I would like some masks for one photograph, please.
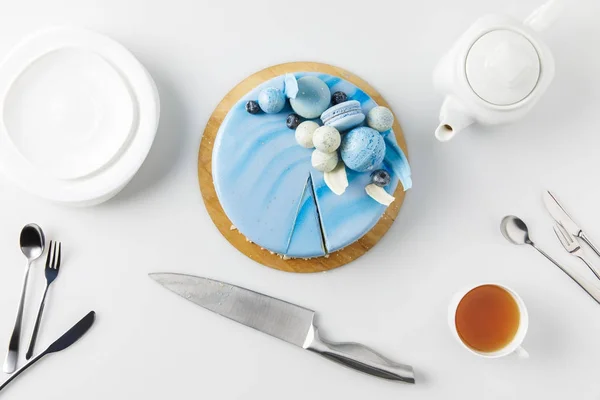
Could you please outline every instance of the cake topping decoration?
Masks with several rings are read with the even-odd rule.
[[[324,173],[324,180],[326,184],[331,190],[331,191],[337,195],[342,195],[345,191],[349,184],[348,182],[345,164],[340,160],[337,165],[332,171]]]
[[[329,172],[333,170],[337,166],[339,159],[337,152],[326,153],[315,149],[312,154],[311,159],[312,166],[319,171],[324,172]]]
[[[286,126],[291,129],[295,129],[299,126],[300,122],[300,118],[297,114],[293,113],[290,113],[286,119]]]
[[[370,110],[367,115],[367,122],[368,126],[380,132],[384,132],[392,129],[394,118],[393,114],[388,108],[381,106],[377,106]]]
[[[333,94],[331,100],[332,105],[336,105],[347,101],[347,96],[344,92],[338,91],[334,93]]]
[[[383,187],[387,186],[391,181],[391,177],[389,173],[384,169],[380,169],[375,171],[371,174],[371,183],[372,183],[378,186]]]
[[[372,198],[378,202],[383,205],[388,206],[396,199],[383,188],[373,183],[366,185],[365,189],[366,193]]]
[[[299,90],[298,83],[296,78],[294,74],[289,73],[285,75],[284,80],[284,93],[287,97],[291,99],[295,99]]]
[[[246,111],[251,114],[256,114],[260,112],[260,108],[258,103],[256,102],[257,101],[251,100],[247,102],[245,106]]]
[[[315,131],[319,126],[316,122],[312,121],[305,121],[300,123],[296,129],[295,133],[295,137],[298,144],[303,147],[308,148],[314,148],[313,139],[313,135]]]
[[[383,161],[386,151],[385,141],[380,133],[373,129],[368,127],[358,127],[345,134],[341,144],[341,157],[347,167],[355,171],[360,172],[372,171],[380,166]]]
[[[313,134],[313,144],[316,149],[326,153],[330,153],[336,151],[340,147],[341,141],[341,136],[338,130],[333,127],[327,126],[322,126],[315,130]]]
[[[345,131],[353,128],[361,124],[365,118],[360,102],[353,100],[340,103],[331,107],[322,113],[321,118],[324,125],[335,127],[339,131]]]
[[[302,117],[309,119],[317,118],[328,108],[331,98],[331,93],[329,88],[325,82],[318,78],[313,76],[305,76],[297,80],[298,88],[298,92],[295,98],[290,98],[290,104],[295,112]]]
[[[279,113],[284,107],[286,103],[286,99],[284,94],[279,88],[270,87],[262,90],[259,94],[258,99],[258,103],[260,107],[265,113],[270,114]]]

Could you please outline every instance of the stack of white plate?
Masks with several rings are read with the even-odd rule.
[[[7,176],[24,189],[43,198],[68,205],[93,205],[109,199],[116,194],[128,183],[138,170],[149,152],[156,133],[159,117],[159,99],[155,84],[147,71],[126,48],[105,36],[89,31],[70,28],[53,28],[28,37],[12,50],[0,66],[0,168]]]

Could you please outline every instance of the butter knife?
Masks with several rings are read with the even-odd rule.
[[[240,287],[210,279],[190,275],[171,273],[152,273],[150,277],[164,287],[187,300],[232,320],[302,348],[316,353],[330,360],[361,372],[385,379],[410,383],[415,383],[413,368],[390,360],[369,348],[357,343],[331,343],[319,337],[318,331],[313,321],[315,315],[314,311],[262,294]]]
[[[549,190],[543,193],[543,199],[546,209],[555,221],[565,228],[566,231],[576,237],[582,239],[600,258],[600,250],[593,244],[585,233],[573,220],[559,202],[556,197]]]

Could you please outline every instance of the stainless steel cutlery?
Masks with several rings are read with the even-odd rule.
[[[50,244],[46,260],[45,271],[46,284],[38,312],[34,328],[27,353],[26,354],[26,359],[29,360],[33,354],[34,349],[39,330],[48,290],[50,286],[58,276],[61,263],[61,250],[62,246],[60,242],[56,243],[51,241]]]
[[[307,350],[314,352],[332,361],[365,373],[385,379],[410,383],[415,383],[413,367],[397,363],[358,343],[332,343],[320,338],[314,322],[314,311],[250,290],[210,279],[189,275],[170,273],[156,273],[149,276],[167,289],[192,302],[218,314]]]
[[[569,266],[561,265],[544,251],[538,247],[530,238],[527,226],[520,218],[513,216],[505,216],[501,223],[501,232],[506,239],[513,244],[518,245],[530,245],[560,269],[567,275],[585,291],[597,302],[600,303],[600,288],[585,278]]]
[[[29,273],[32,262],[38,258],[43,254],[45,246],[45,237],[41,228],[35,224],[28,224],[22,229],[20,237],[20,244],[21,250],[27,259],[27,261],[21,294],[14,327],[10,340],[8,350],[3,367],[4,373],[11,373],[15,371],[19,355],[23,313]]]
[[[582,260],[586,265],[594,274],[600,280],[600,273],[596,266],[589,259],[585,254],[575,236],[568,232],[563,226],[559,224],[555,224],[553,228],[556,235],[560,242],[567,252],[576,257]]]
[[[4,382],[0,386],[0,390],[4,389],[9,384],[22,373],[42,358],[50,354],[59,352],[69,347],[81,338],[91,327],[95,321],[95,312],[91,311],[45,350],[15,372]]]
[[[95,312],[91,311],[45,350],[30,360],[33,354],[40,327],[46,300],[50,285],[57,279],[60,270],[62,257],[62,244],[58,242],[50,242],[46,259],[45,270],[46,286],[41,300],[26,359],[30,361],[17,370],[16,368],[19,357],[21,330],[25,296],[29,272],[32,262],[43,255],[45,247],[45,237],[40,227],[34,224],[29,224],[23,228],[20,238],[21,249],[27,260],[27,264],[15,326],[10,341],[8,353],[3,368],[4,372],[11,374],[9,378],[0,385],[0,390],[3,389],[23,372],[47,355],[59,352],[67,348],[77,341],[88,331],[95,321]]]
[[[545,207],[555,222],[553,229],[559,241],[565,250],[573,256],[579,258],[587,266],[597,279],[590,281],[584,277],[572,267],[559,264],[559,263],[542,250],[536,246],[529,236],[527,227],[521,219],[513,216],[508,216],[503,219],[501,223],[501,230],[505,238],[512,243],[520,245],[527,244],[533,247],[563,271],[591,296],[596,302],[600,303],[600,270],[588,257],[585,253],[580,244],[579,239],[583,240],[600,258],[600,251],[591,241],[580,226],[574,221],[559,202],[554,194],[549,191],[543,192],[543,200]]]
[[[600,281],[600,270],[588,257],[582,248],[579,239],[586,243],[600,258],[600,251],[591,241],[580,226],[573,220],[552,192],[547,191],[543,193],[543,200],[547,210],[556,223],[554,227],[554,231],[558,239],[567,252],[581,260],[593,273]]]
[[[600,257],[600,251],[591,241],[582,229],[573,220],[559,202],[554,194],[547,190],[543,195],[543,200],[547,210],[554,220],[560,225],[569,233],[574,236],[581,239]]]

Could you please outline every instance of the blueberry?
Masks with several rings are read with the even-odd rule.
[[[245,108],[248,113],[252,114],[256,114],[260,112],[260,108],[258,102],[253,100],[247,102]]]
[[[339,91],[334,93],[333,93],[331,101],[332,105],[336,105],[340,103],[347,101],[347,95],[343,92]]]
[[[390,183],[391,179],[390,175],[387,171],[383,169],[381,169],[374,171],[371,175],[371,182],[376,185],[380,187],[382,187],[386,186]]]
[[[286,120],[286,124],[289,129],[296,129],[300,123],[301,122],[300,119],[299,115],[295,114],[296,113],[293,113],[289,114]]]

